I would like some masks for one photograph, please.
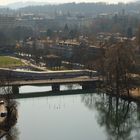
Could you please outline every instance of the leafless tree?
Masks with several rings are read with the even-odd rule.
[[[134,57],[131,44],[129,43],[124,42],[120,42],[116,44],[111,46],[110,48],[106,49],[105,58],[104,66],[105,70],[105,73],[107,84],[110,88],[115,89],[116,89],[116,93],[120,93],[120,91],[124,90],[129,91],[130,86],[131,82],[131,74],[130,72],[135,63],[134,58]],[[129,92],[128,93],[129,95]]]

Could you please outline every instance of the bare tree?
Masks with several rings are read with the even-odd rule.
[[[129,95],[129,90],[131,82],[130,83],[131,77],[130,71],[134,65],[134,57],[131,44],[124,42],[120,42],[116,44],[111,46],[110,48],[106,49],[105,57],[105,61],[104,65],[105,69],[105,73],[107,84],[112,89],[116,89],[116,93],[122,93],[119,91],[124,91],[124,90],[128,92]]]

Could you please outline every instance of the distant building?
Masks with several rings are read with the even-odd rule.
[[[61,58],[67,58],[67,59],[71,58],[72,54],[73,54],[73,50],[75,47],[79,47],[80,45],[80,43],[76,41],[72,40],[74,41],[68,40],[66,41],[58,41],[58,43],[54,45],[55,44],[49,45],[49,47],[48,48],[50,53],[53,54],[58,54],[58,55],[63,57]]]
[[[16,19],[15,17],[6,15],[0,15],[0,27],[4,27],[3,26],[7,27],[11,26],[9,27],[14,26]]]
[[[57,44],[60,46],[63,47],[76,47],[80,46],[80,43],[74,40],[70,41],[72,40],[68,40],[66,41],[61,41]]]

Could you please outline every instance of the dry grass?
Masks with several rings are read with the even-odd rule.
[[[3,68],[15,67],[25,65],[21,60],[7,56],[0,56],[0,67]]]

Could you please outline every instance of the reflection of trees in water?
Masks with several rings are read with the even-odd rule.
[[[76,89],[74,88],[81,87],[77,84],[69,84],[64,86],[69,90]]]
[[[71,84],[70,84],[66,85],[66,86],[68,90],[72,90],[73,89],[73,85]]]
[[[12,92],[12,87],[10,86],[3,86],[5,87],[0,87],[0,94],[4,95],[9,94],[13,93]]]
[[[139,106],[132,102],[126,101],[116,97],[108,96],[104,94],[98,95],[94,94],[91,94],[87,95],[82,95],[82,100],[89,109],[96,109],[98,112],[97,120],[99,125],[102,127],[105,127],[108,137],[109,140],[129,140],[133,139],[132,137],[132,133],[136,133],[138,133],[140,126],[140,114],[138,110],[136,110],[140,108],[140,106]],[[136,134],[135,134],[137,138],[139,136]]]

